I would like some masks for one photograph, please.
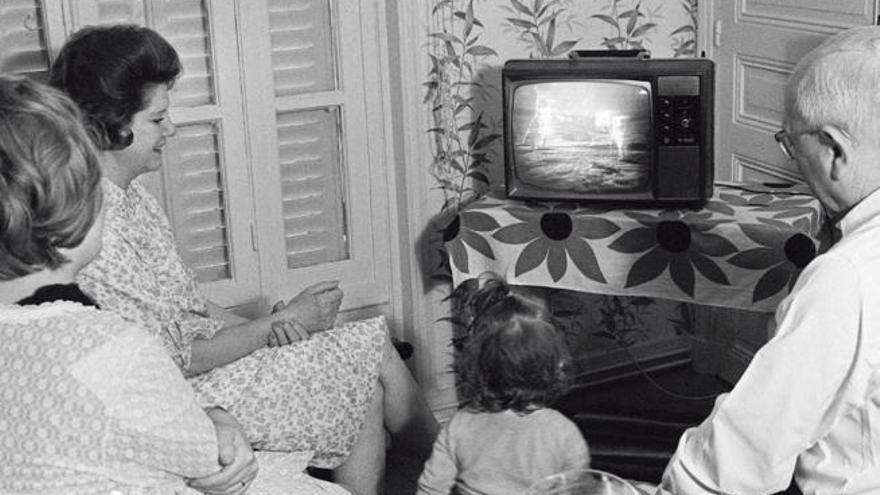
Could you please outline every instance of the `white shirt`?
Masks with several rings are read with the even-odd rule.
[[[776,312],[777,334],[759,351],[731,393],[718,398],[712,415],[699,426],[686,431],[664,474],[661,488],[679,495],[715,493],[755,495],[785,490],[793,474],[805,495],[880,493],[880,193],[875,192],[852,209],[841,222],[842,240],[829,251],[813,260],[802,273],[791,294],[782,302]]]

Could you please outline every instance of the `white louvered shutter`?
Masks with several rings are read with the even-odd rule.
[[[348,259],[345,203],[341,169],[342,161],[339,131],[339,116],[337,108],[285,112],[278,115],[279,162],[281,177],[281,189],[287,268],[297,268]]]
[[[40,81],[46,81],[49,65],[49,51],[45,36],[41,3],[37,0],[1,0],[0,5],[0,73],[9,73],[25,75]]]
[[[287,267],[292,269],[341,260],[348,258],[346,223],[346,202],[342,171],[343,153],[339,105],[313,109],[279,111],[277,115],[278,149],[281,180],[281,195]],[[274,93],[278,97],[337,91],[336,64],[331,6],[327,0],[271,0],[267,3]]]
[[[242,52],[245,66],[251,68],[245,78],[248,113],[254,145],[255,186],[260,192],[261,201],[257,203],[261,244],[265,249],[260,259],[265,273],[276,278],[265,281],[270,291],[275,286],[282,297],[289,297],[309,283],[330,279],[340,279],[346,292],[343,308],[385,303],[389,299],[388,219],[384,173],[385,164],[376,158],[384,141],[372,150],[368,143],[371,130],[381,135],[382,129],[370,129],[370,112],[382,114],[381,99],[368,95],[364,67],[364,32],[370,29],[364,15],[370,0],[240,0],[243,37]],[[280,265],[287,268],[279,272],[272,269]]]
[[[175,157],[177,164],[169,169],[166,177],[173,177],[169,182],[175,207],[174,211],[175,229],[182,256],[203,283],[232,278],[224,196],[224,188],[217,126],[211,123],[199,123],[179,126],[175,138],[169,143],[169,156]]]
[[[271,44],[271,57],[275,94],[280,96],[336,90],[336,58],[333,41],[333,24],[331,20],[331,4],[325,0],[269,0],[268,5],[268,15]]]

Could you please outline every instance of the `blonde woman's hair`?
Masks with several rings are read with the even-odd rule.
[[[9,280],[48,268],[54,269],[68,261],[58,248],[73,248],[80,244],[90,229],[101,207],[100,171],[97,153],[82,125],[80,113],[76,105],[61,92],[20,76],[0,75],[0,280]]]

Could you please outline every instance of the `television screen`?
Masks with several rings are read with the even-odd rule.
[[[642,194],[651,192],[654,142],[652,114],[651,84],[642,80],[598,80],[544,81],[519,85],[513,94],[512,127],[514,173],[524,183],[549,191],[597,194]]]

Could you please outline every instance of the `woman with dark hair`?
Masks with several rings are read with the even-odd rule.
[[[176,51],[158,34],[147,28],[124,25],[86,28],[74,34],[61,51],[51,70],[50,83],[68,93],[86,114],[89,130],[99,148],[108,211],[102,252],[78,277],[85,291],[105,307],[143,325],[161,339],[204,403],[224,406],[240,421],[256,449],[299,451],[313,454],[311,466],[333,469],[336,481],[359,494],[379,493],[384,467],[384,427],[416,455],[426,458],[439,428],[411,375],[391,345],[384,319],[374,318],[331,328],[343,295],[335,282],[325,282],[309,287],[274,313],[248,321],[205,300],[192,273],[179,257],[168,221],[156,199],[135,179],[162,166],[161,150],[175,129],[168,116],[169,92],[181,68]]]
[[[524,493],[531,485],[547,476],[572,469],[589,467],[590,457],[586,443],[575,423],[549,406],[565,392],[568,381],[566,372],[570,359],[566,344],[560,332],[552,325],[548,312],[540,302],[515,292],[500,278],[488,274],[480,279],[483,285],[470,294],[465,303],[464,314],[470,318],[467,338],[454,364],[460,395],[460,409],[438,435],[433,451],[418,482],[418,494],[447,495],[451,493],[497,495]]]
[[[235,420],[220,408],[201,409],[191,389],[157,341],[140,328],[111,312],[103,311],[73,283],[79,270],[99,253],[104,216],[97,151],[81,126],[78,108],[62,93],[21,77],[0,75],[0,398],[0,492],[54,494],[95,493],[194,493],[185,485],[186,477],[219,493],[243,493],[257,474],[254,456]]]

